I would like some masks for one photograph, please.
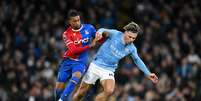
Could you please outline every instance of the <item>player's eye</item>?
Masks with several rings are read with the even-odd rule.
[[[134,39],[136,39],[134,37],[130,36],[129,37],[129,38]]]

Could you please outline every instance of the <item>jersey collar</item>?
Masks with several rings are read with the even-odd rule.
[[[76,30],[72,28],[72,31],[76,31],[74,32],[80,31],[83,27],[83,25],[81,25],[81,27],[77,30]]]
[[[125,41],[124,40],[124,35],[122,33],[121,40],[124,45],[126,45]]]

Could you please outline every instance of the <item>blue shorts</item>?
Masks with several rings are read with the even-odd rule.
[[[86,68],[86,64],[85,64],[81,62],[68,59],[66,59],[62,61],[59,66],[59,70],[58,74],[57,79],[58,82],[62,82],[66,83],[69,78],[71,77],[74,72],[80,71],[82,75],[85,73]]]

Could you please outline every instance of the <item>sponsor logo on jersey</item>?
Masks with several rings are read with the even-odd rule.
[[[126,50],[124,51],[129,52],[129,49],[127,48],[124,49]]]
[[[119,58],[121,58],[125,56],[125,54],[118,50],[115,46],[111,45],[110,44],[110,48],[113,55]]]
[[[89,38],[88,37],[83,39],[77,40],[76,41],[75,39],[74,44],[86,43],[89,42]]]

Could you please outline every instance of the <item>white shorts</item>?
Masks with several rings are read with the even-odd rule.
[[[83,81],[88,84],[95,84],[95,83],[99,78],[100,80],[100,81],[108,79],[110,79],[114,80],[114,73],[113,72],[102,68],[98,66],[93,63],[91,63],[86,73],[83,78]]]

